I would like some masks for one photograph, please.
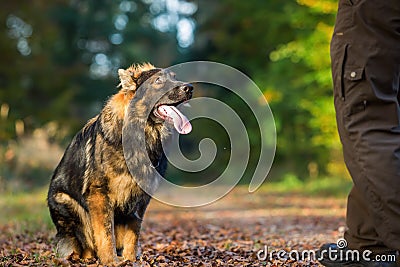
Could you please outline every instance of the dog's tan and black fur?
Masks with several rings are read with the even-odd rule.
[[[119,70],[121,90],[111,97],[99,115],[90,120],[72,140],[52,177],[48,194],[48,204],[52,219],[57,229],[57,253],[62,257],[77,255],[83,258],[98,257],[102,264],[111,265],[120,261],[119,254],[125,260],[135,261],[138,251],[138,242],[142,219],[151,197],[146,193],[155,189],[157,182],[153,172],[158,171],[162,176],[166,168],[166,159],[160,142],[169,135],[169,128],[162,118],[155,116],[154,110],[159,104],[176,105],[191,98],[193,89],[191,85],[176,80],[171,72],[156,68],[149,64],[131,66],[125,70]],[[130,132],[128,140],[131,149],[124,155],[122,137],[123,127],[128,127]],[[162,89],[169,89],[156,103],[151,100]],[[140,131],[145,132],[145,140],[140,140]],[[131,165],[129,171],[126,158],[127,154]],[[147,187],[146,192],[141,189]]]

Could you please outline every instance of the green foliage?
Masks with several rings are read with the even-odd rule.
[[[316,164],[318,174],[345,175],[343,166],[338,168],[338,162],[342,161],[339,141],[336,128],[332,94],[329,49],[329,45],[338,1],[332,0],[251,1],[249,2],[225,0],[215,7],[213,15],[208,17],[207,27],[200,29],[199,38],[207,36],[210,42],[210,59],[221,61],[239,68],[252,77],[263,91],[270,104],[276,120],[278,142],[276,164],[296,174],[303,179],[311,175],[309,165]]]
[[[330,0],[319,1],[307,0],[299,1],[299,7],[293,12],[291,28],[295,31],[293,40],[280,46],[269,55],[274,64],[271,65],[271,78],[269,82],[270,86],[282,92],[280,99],[272,105],[278,110],[277,119],[281,127],[278,131],[281,138],[284,142],[280,144],[279,148],[296,161],[295,171],[304,177],[307,173],[307,163],[316,162],[321,172],[336,175],[344,175],[344,170],[330,169],[329,162],[338,162],[342,160],[338,152],[341,149],[337,133],[333,103],[329,54],[329,44],[333,28],[334,16],[336,9],[336,1]],[[277,74],[285,70],[285,76]],[[301,158],[303,158],[303,165],[301,165]],[[289,156],[285,156],[286,161]],[[292,113],[290,117],[288,112]]]

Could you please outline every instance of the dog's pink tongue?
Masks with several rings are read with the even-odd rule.
[[[187,134],[191,132],[192,128],[192,127],[189,121],[175,106],[161,105],[159,108],[163,114],[164,114],[173,120],[174,126],[177,131],[181,134]]]

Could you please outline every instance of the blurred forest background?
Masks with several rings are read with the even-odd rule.
[[[0,49],[1,53],[0,74],[0,192],[32,188],[46,185],[68,142],[87,120],[99,112],[107,97],[115,92],[118,83],[117,70],[133,63],[150,62],[159,67],[166,67],[182,62],[197,60],[208,60],[223,63],[239,69],[253,79],[263,92],[269,103],[275,118],[277,133],[277,152],[269,179],[297,183],[325,178],[331,181],[348,179],[342,160],[341,149],[335,125],[330,68],[329,47],[337,6],[337,0],[217,0],[194,1],[186,0],[50,0],[27,1],[3,1],[0,5]],[[249,125],[252,147],[257,151],[258,129]],[[194,127],[196,136],[210,136],[209,127]],[[237,102],[234,96],[226,95],[221,97],[232,106]],[[224,166],[217,162],[210,172],[219,172]],[[258,158],[252,157],[250,167]],[[209,138],[218,139],[217,134]],[[174,179],[179,180],[180,173]]]

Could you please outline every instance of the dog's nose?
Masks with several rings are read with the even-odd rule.
[[[193,85],[191,84],[185,84],[181,86],[180,89],[184,91],[186,93],[192,93],[193,89]]]

